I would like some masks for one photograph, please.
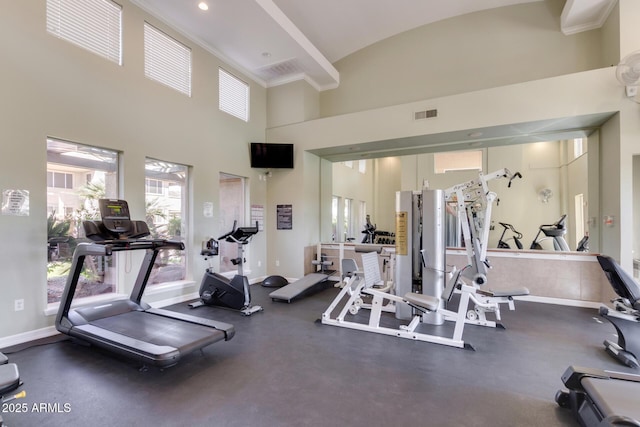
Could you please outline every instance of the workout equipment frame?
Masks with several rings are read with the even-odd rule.
[[[130,221],[127,201],[100,199],[101,221],[83,221],[86,236],[95,242],[89,243],[80,243],[74,252],[72,264],[56,318],[55,325],[59,332],[140,362],[144,365],[151,364],[163,368],[175,365],[184,355],[219,341],[232,339],[235,332],[233,325],[225,323],[152,307],[141,300],[159,251],[166,249],[184,250],[184,243],[160,239],[144,239],[150,234],[145,221]],[[143,250],[145,254],[129,299],[88,304],[77,308],[71,308],[74,295],[87,256],[112,256],[119,251]]]
[[[613,325],[617,333],[617,343],[607,339],[603,343],[607,352],[613,357],[627,366],[635,368],[640,367],[639,359],[640,355],[640,286],[632,277],[628,275],[616,261],[605,255],[598,255],[597,259],[606,276],[616,293],[619,297],[612,300],[613,310],[605,305],[600,306],[599,314]]]
[[[218,238],[237,245],[237,258],[231,260],[232,264],[238,265],[238,273],[231,279],[214,272],[213,267],[207,268],[202,280],[199,293],[200,300],[189,304],[190,309],[206,305],[223,307],[238,311],[244,315],[249,316],[257,312],[263,311],[262,306],[251,304],[251,297],[249,279],[243,274],[244,254],[244,248],[260,230],[257,221],[254,227],[235,227],[238,223],[234,221],[232,230]],[[202,250],[201,255],[207,257],[218,256],[218,243],[215,239],[211,239],[206,243],[207,248]]]
[[[498,292],[480,289],[486,282],[486,272],[490,266],[486,258],[486,253],[492,202],[497,196],[488,190],[487,181],[508,176],[510,182],[521,174],[511,174],[506,168],[486,176],[480,173],[479,178],[453,187],[445,192],[441,190],[423,190],[418,205],[410,214],[406,210],[400,212],[400,216],[408,219],[397,220],[397,228],[403,228],[397,234],[398,240],[414,247],[422,244],[417,242],[435,243],[430,251],[423,248],[418,253],[422,285],[426,284],[424,272],[430,273],[431,287],[427,289],[416,286],[421,292],[412,292],[416,277],[407,282],[412,288],[405,292],[407,281],[400,288],[397,278],[403,278],[402,274],[396,276],[395,288],[391,284],[376,290],[375,284],[380,282],[377,253],[363,254],[363,271],[347,279],[346,284],[321,317],[321,323],[462,348],[474,348],[462,339],[465,323],[496,328],[499,323],[486,319],[486,313],[493,312],[500,321],[500,304],[506,303],[511,310],[515,309],[513,295],[528,295],[527,288]],[[444,241],[442,237],[445,196],[457,203],[467,250],[468,265],[463,269],[453,271],[445,287],[439,283],[444,281]],[[446,337],[418,332],[417,328],[420,323],[440,324],[446,321],[455,322],[452,337]],[[400,260],[397,271],[413,269],[417,265],[406,261],[414,260],[415,254],[407,248],[396,247],[396,260]],[[394,313],[397,319],[410,319],[409,324],[393,328],[380,325],[383,312]],[[457,311],[446,309],[445,304],[449,302],[455,290],[460,294]],[[369,310],[368,321],[363,323],[347,317],[357,315],[361,309]],[[416,239],[408,230],[422,230],[429,238]],[[411,218],[426,218],[430,212],[429,219],[418,223]],[[463,276],[472,279],[471,284],[466,283]],[[397,205],[396,211],[402,204],[401,200]],[[372,300],[365,305],[365,298]],[[332,318],[337,309],[339,314]],[[469,310],[470,302],[474,308]]]
[[[590,368],[570,366],[565,371],[561,378],[567,389],[561,389],[556,393],[555,400],[560,407],[570,409],[582,427],[635,426],[640,427],[640,405],[638,405],[637,397],[640,393],[640,376],[636,375]]]

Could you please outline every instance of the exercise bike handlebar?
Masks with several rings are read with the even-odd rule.
[[[522,176],[520,172],[515,172],[510,178],[508,182],[508,188],[512,187],[511,186],[512,181],[516,178],[522,178]]]
[[[233,226],[231,231],[226,233],[219,237],[218,236],[218,240],[221,240],[226,239],[235,232],[237,224],[237,220],[234,220]]]
[[[498,223],[506,229],[504,230],[508,229],[512,231],[516,236],[514,236],[518,239],[522,239],[523,237],[522,233],[521,233],[514,228],[511,224],[503,223],[504,222],[500,222]]]
[[[253,236],[258,233],[259,229],[259,224],[257,220],[254,227],[236,227],[238,221],[234,221],[233,229],[229,232],[219,237],[220,240],[223,239],[228,242],[243,244],[248,244]]]
[[[559,220],[552,224],[544,224],[540,226],[540,230],[541,229],[545,227],[552,227],[560,229],[566,228],[564,223],[567,215],[565,214],[563,214],[560,218]]]

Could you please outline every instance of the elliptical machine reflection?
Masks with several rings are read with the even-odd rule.
[[[258,223],[253,227],[236,227],[236,221],[234,221],[233,230],[218,238],[229,242],[236,243],[238,248],[238,257],[231,260],[232,264],[238,266],[238,273],[231,279],[214,271],[212,266],[206,269],[200,288],[200,301],[188,304],[190,308],[196,308],[205,305],[218,306],[240,311],[244,315],[248,316],[263,309],[260,305],[252,306],[248,278],[243,275],[244,253],[244,248],[258,232]],[[212,256],[217,256],[219,252],[219,242],[213,238],[208,240],[200,253],[207,259]]]
[[[554,224],[546,224],[540,225],[538,232],[531,244],[530,249],[537,250],[542,250],[543,248],[541,242],[550,238],[553,240],[553,247],[555,251],[571,251],[564,237],[567,232],[566,221],[567,214],[563,214]],[[589,237],[587,232],[577,245],[576,251],[583,252],[589,252]],[[539,238],[541,233],[543,233],[545,237]]]

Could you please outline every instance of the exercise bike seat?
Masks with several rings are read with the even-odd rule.
[[[430,311],[437,311],[440,303],[440,299],[432,296],[410,292],[405,294],[403,298],[410,304],[418,306],[426,309]]]

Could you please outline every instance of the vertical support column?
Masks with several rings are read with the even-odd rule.
[[[446,250],[445,245],[445,217],[446,213],[444,191],[440,189],[431,190],[425,189],[422,193],[422,249],[424,264],[422,268],[422,294],[441,298],[445,283]],[[431,313],[423,314],[423,322],[438,325],[444,323],[444,318],[440,313]],[[444,308],[444,303],[440,301],[440,308]]]
[[[395,293],[400,296],[412,291],[413,279],[413,191],[400,191],[396,193],[396,253],[395,276]],[[401,319],[410,319],[412,316],[412,308],[405,304],[396,304],[396,318]]]

